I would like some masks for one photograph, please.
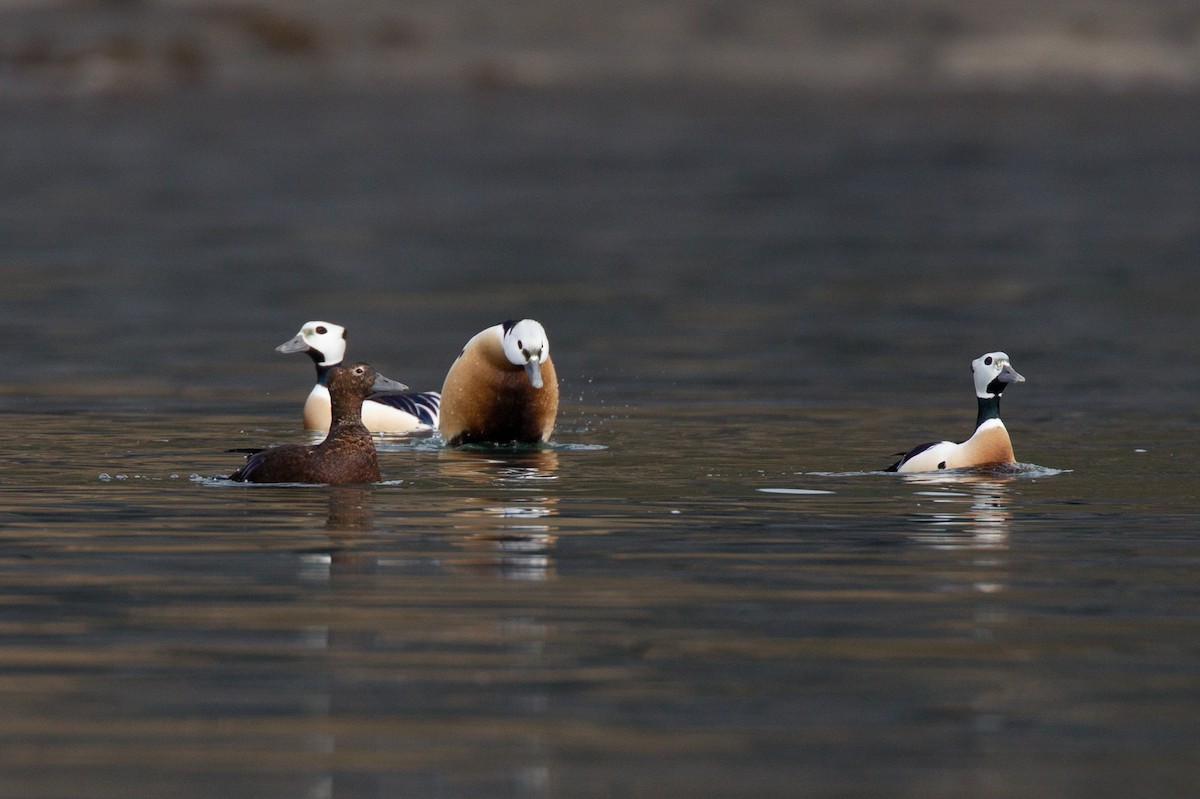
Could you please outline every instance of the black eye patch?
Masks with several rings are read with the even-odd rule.
[[[989,357],[986,357],[984,361],[985,365],[992,365],[993,361],[992,357],[988,356]]]

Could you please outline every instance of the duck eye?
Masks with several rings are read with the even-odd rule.
[[[318,326],[315,330],[317,334],[322,335],[326,334],[329,331],[323,326]]]
[[[517,348],[521,350],[523,350],[524,349],[522,340],[518,340],[517,343]]]
[[[986,365],[992,365],[993,361],[993,357],[989,356],[984,359],[985,366]]]

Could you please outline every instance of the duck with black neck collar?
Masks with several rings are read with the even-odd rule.
[[[293,338],[277,347],[276,351],[283,353],[303,352],[309,355],[316,365],[317,381],[305,401],[302,416],[305,429],[326,432],[331,424],[331,406],[327,380],[329,370],[343,362],[347,345],[347,333],[344,327],[332,323],[314,320],[305,323]],[[406,433],[437,428],[441,397],[438,392],[407,392],[369,398],[362,406],[362,422],[372,433]]]
[[[915,472],[970,468],[1015,463],[1015,457],[1009,433],[1000,417],[1000,398],[1007,385],[1026,381],[1013,367],[1006,352],[996,351],[981,356],[972,362],[972,370],[977,400],[977,419],[974,434],[966,441],[959,443],[948,441],[926,443],[913,448],[898,461],[889,467],[886,471]]]

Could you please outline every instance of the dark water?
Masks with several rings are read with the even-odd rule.
[[[230,796],[1181,796],[1193,793],[1200,736],[1200,549],[1195,462],[1200,121],[1193,96],[842,97],[688,92],[669,93],[191,97],[102,102],[10,102],[1,115],[0,328],[7,364],[0,390],[0,795],[25,797]],[[555,447],[535,452],[451,452],[422,437],[381,442],[382,485],[355,488],[238,486],[214,479],[238,466],[230,448],[296,440],[311,365],[270,351],[313,317],[348,325],[353,355],[418,388],[434,388],[468,335],[503,318],[529,315],[546,323],[564,389]],[[907,478],[876,473],[895,453],[930,437],[965,437],[974,416],[968,362],[990,349],[1006,349],[1028,381],[1006,392],[1004,414],[1025,469],[1015,474]]]

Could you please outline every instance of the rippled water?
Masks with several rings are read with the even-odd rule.
[[[517,453],[444,451],[425,442],[387,441],[381,455],[386,484],[372,487],[262,487],[220,482],[238,459],[213,444],[299,437],[276,418],[230,417],[151,419],[9,416],[7,423],[40,431],[19,444],[3,472],[3,770],[9,795],[392,795],[792,795],[800,783],[822,793],[981,794],[1184,792],[1193,777],[1197,587],[1195,472],[1145,419],[1127,428],[1145,453],[1106,439],[1064,460],[1044,434],[1025,447],[1072,471],[915,478],[872,472],[829,473],[834,464],[862,466],[876,438],[857,412],[781,410],[731,424],[724,408],[576,418],[554,449]]]
[[[0,394],[0,795],[29,797],[226,796],[1165,796],[1192,792],[1200,727],[1200,536],[1195,458],[1197,173],[1200,137],[1185,98],[913,99],[910,103],[774,97],[518,97],[197,99],[94,106],[51,103],[0,117],[11,150],[0,204],[3,326],[9,362]],[[551,448],[519,451],[448,451],[428,436],[381,440],[382,485],[343,488],[250,486],[221,481],[242,459],[229,449],[306,439],[298,420],[312,365],[271,351],[311,317],[348,324],[352,352],[417,388],[435,388],[456,350],[474,330],[520,312],[546,322],[563,382],[563,413]],[[975,413],[967,367],[981,351],[1004,347],[1029,381],[1006,392],[1004,412],[1023,466],[1013,473],[900,476],[876,471],[922,439],[966,436]]]

